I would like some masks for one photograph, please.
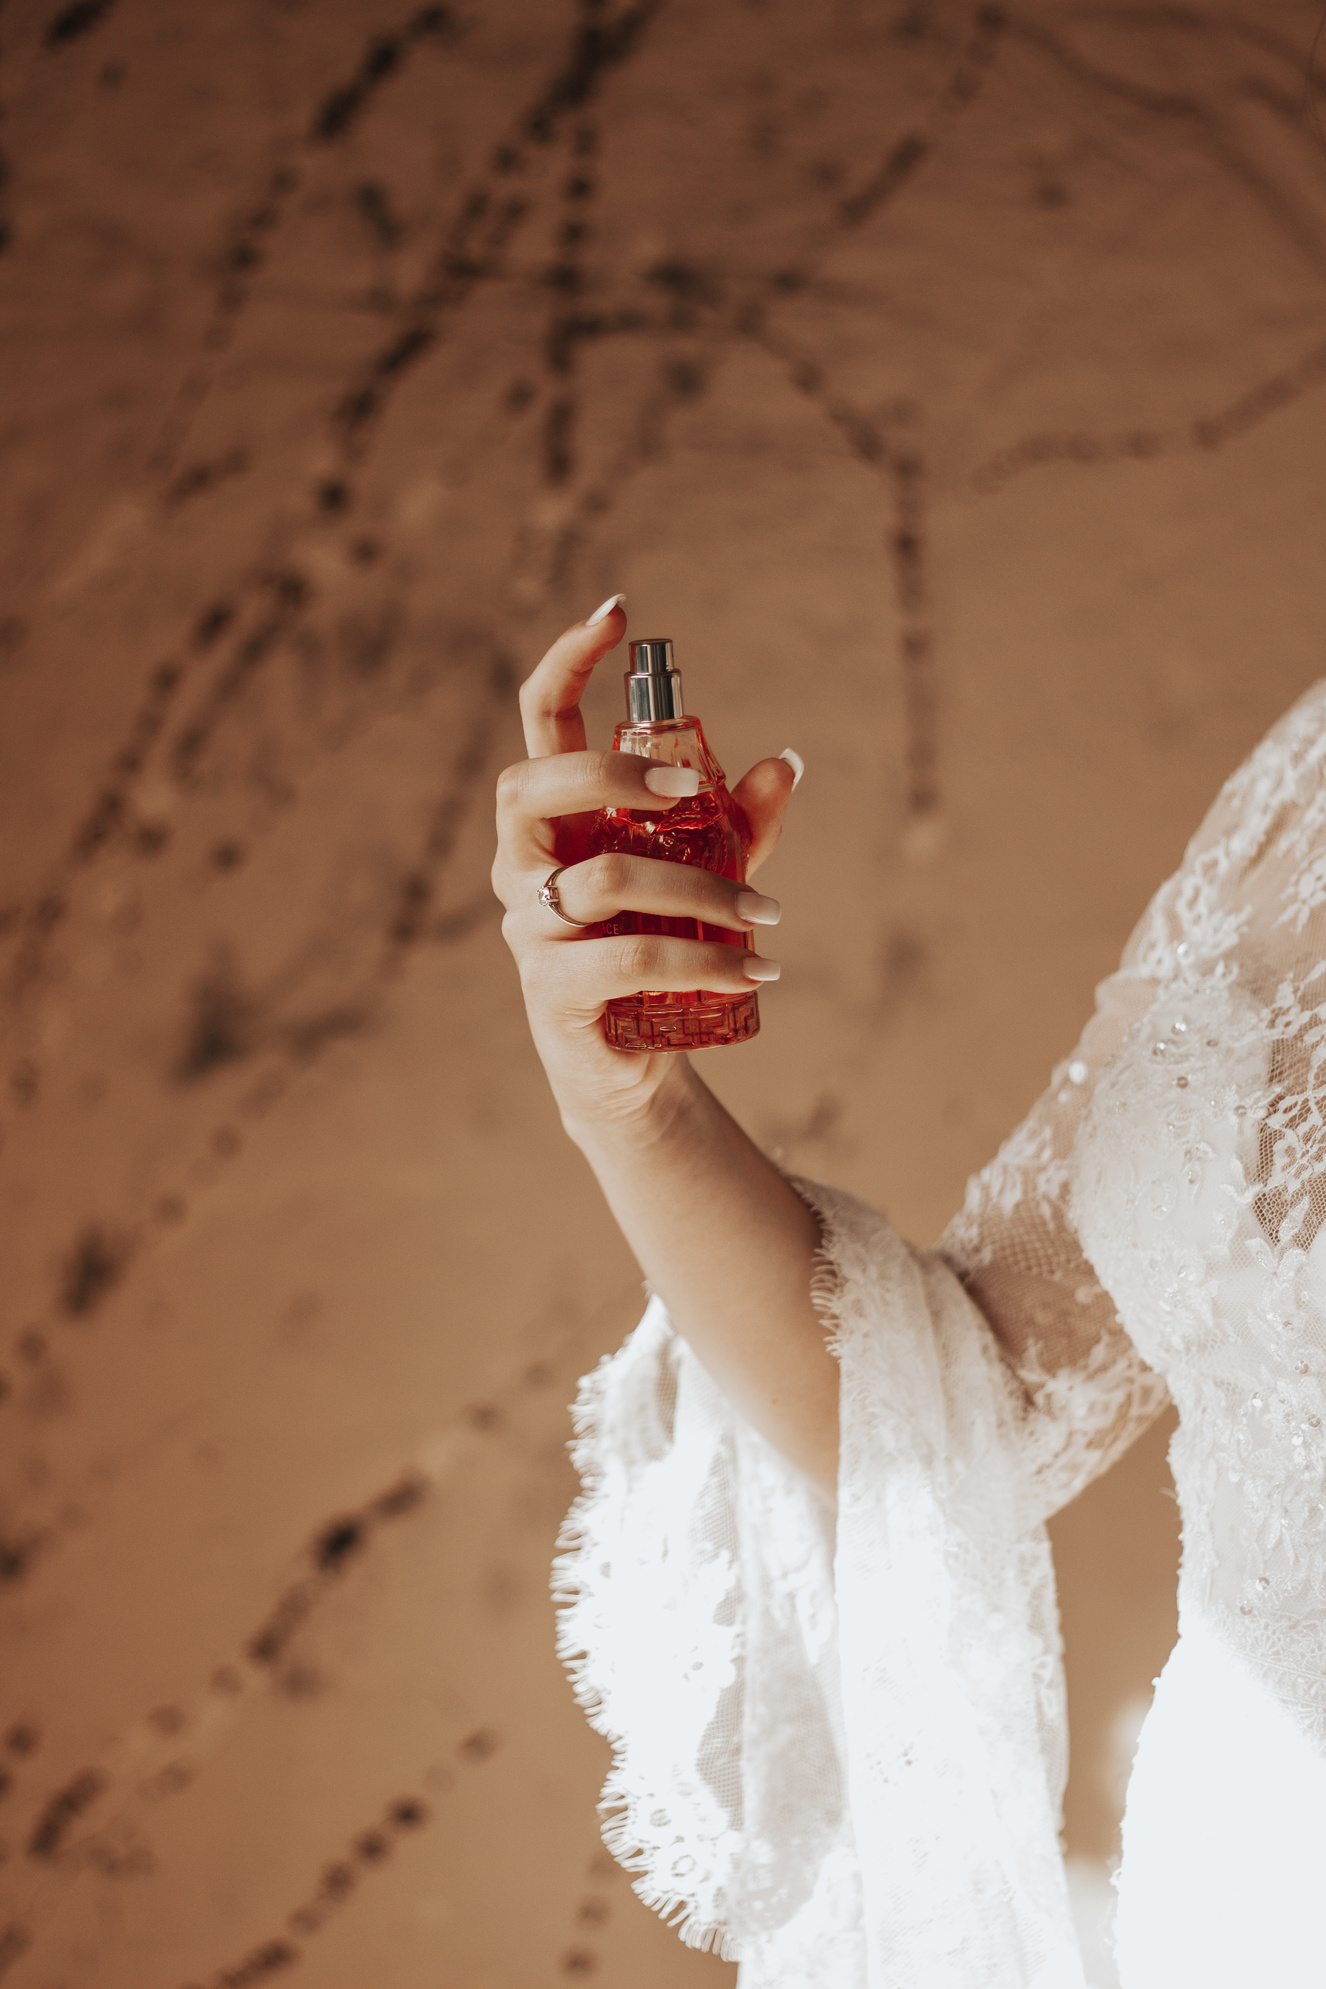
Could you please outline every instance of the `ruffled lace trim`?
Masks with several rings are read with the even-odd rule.
[[[692,1945],[736,1959],[798,1916],[816,1890],[827,1855],[846,1843],[842,1766],[839,1750],[831,1521],[812,1487],[735,1414],[653,1300],[634,1336],[584,1382],[575,1411],[575,1459],[585,1485],[563,1528],[554,1574],[559,1650],[585,1713],[614,1748],[601,1802],[605,1842],[631,1873],[636,1892]]]

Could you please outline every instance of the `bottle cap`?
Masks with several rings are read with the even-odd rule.
[[[669,639],[653,638],[630,642],[629,646],[631,667],[625,678],[629,718],[634,723],[681,718],[684,714],[681,679],[673,660],[673,645]]]

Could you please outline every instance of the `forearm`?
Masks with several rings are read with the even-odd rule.
[[[585,1154],[649,1283],[666,1305],[676,1328],[745,1418],[832,1498],[836,1487],[838,1367],[809,1294],[820,1233],[813,1213],[680,1056],[676,1057],[642,1112],[578,1124],[567,1119],[567,1130]]]
[[[681,774],[699,791],[696,769],[662,768],[632,752],[589,752],[579,702],[591,670],[626,632],[618,596],[583,623],[565,631],[522,687],[521,708],[530,758],[505,770],[499,783],[494,887],[506,910],[502,931],[519,965],[533,1035],[567,1128],[589,1160],[646,1275],[698,1357],[746,1418],[832,1498],[836,1488],[838,1370],[810,1296],[819,1229],[812,1213],[703,1086],[682,1056],[628,1054],[606,1043],[602,1019],[608,1002],[648,990],[740,996],[777,975],[777,965],[750,949],[750,933],[778,922],[779,908],[747,882],[774,848],[797,773],[787,756],[757,762],[731,796],[751,833],[744,879],[658,856],[613,851],[568,864],[559,845],[560,824],[607,808],[652,821],[679,803]],[[613,935],[623,911],[650,921],[638,935]]]

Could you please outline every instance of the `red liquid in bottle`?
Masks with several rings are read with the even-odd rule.
[[[709,750],[698,720],[688,715],[676,719],[629,723],[617,727],[614,747],[668,764],[694,767],[702,780],[699,794],[654,812],[604,809],[589,818],[586,855],[614,850],[676,863],[694,864],[719,875],[744,881],[751,840],[747,819],[726,788],[723,771]],[[746,1041],[759,1030],[758,996],[755,987],[736,994],[699,990],[684,992],[643,992],[609,1002],[603,1019],[606,1040],[622,1050],[681,1051]],[[625,912],[595,930],[606,935],[652,933],[752,949],[748,934],[694,920]]]
[[[751,838],[748,821],[726,789],[723,771],[709,749],[698,719],[684,713],[680,680],[668,639],[653,638],[630,643],[631,666],[626,676],[628,719],[615,730],[614,749],[668,765],[695,769],[700,784],[696,796],[654,809],[606,809],[564,822],[558,830],[558,852],[564,865],[609,850],[676,863],[690,864],[744,882]],[[699,989],[684,992],[644,991],[608,1002],[603,1019],[605,1037],[614,1047],[631,1051],[681,1051],[745,1041],[759,1029],[758,998],[754,985],[735,994]],[[657,934],[750,950],[749,935],[685,918],[667,918],[627,911],[595,929],[601,935]]]

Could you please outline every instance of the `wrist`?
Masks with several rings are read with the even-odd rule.
[[[558,1101],[564,1131],[592,1164],[597,1159],[611,1160],[614,1154],[640,1151],[665,1141],[689,1113],[702,1086],[685,1054],[670,1053],[649,1059],[651,1070],[641,1073],[643,1081],[627,1090],[618,1090],[592,1101],[581,1096],[572,1101]]]

